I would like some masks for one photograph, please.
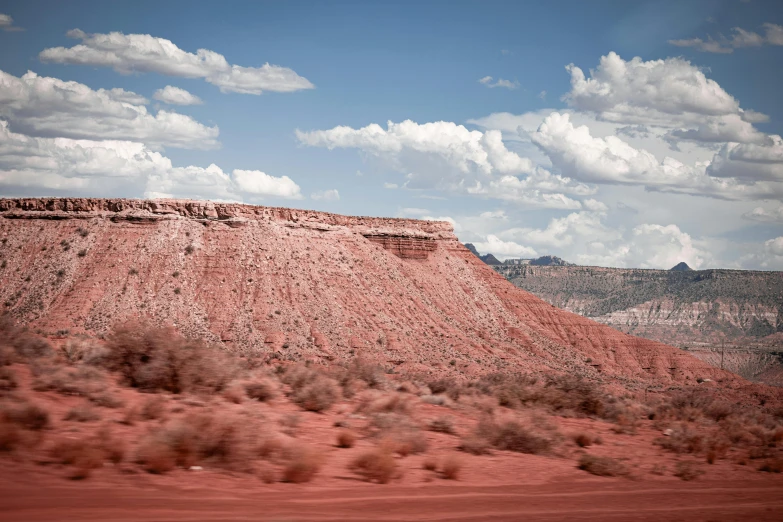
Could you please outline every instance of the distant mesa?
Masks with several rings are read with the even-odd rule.
[[[490,254],[481,255],[472,243],[465,243],[465,247],[480,259],[489,265],[522,265],[545,266],[576,266],[556,256],[546,255],[535,259],[519,258],[514,258],[503,261],[498,260],[494,255]]]
[[[676,265],[669,270],[674,271],[690,271],[694,270],[685,262],[681,262]]]

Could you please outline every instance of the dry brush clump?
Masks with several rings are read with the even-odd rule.
[[[321,468],[323,464],[324,458],[322,454],[313,447],[300,443],[287,447],[284,451],[283,458],[285,462],[282,471],[282,482],[302,483],[311,481]]]
[[[589,454],[584,454],[579,458],[578,468],[598,476],[617,476],[628,475],[629,471],[623,463],[613,458],[593,455]]]
[[[514,420],[509,420],[498,422],[488,417],[479,422],[472,437],[485,440],[491,446],[497,449],[530,454],[541,454],[549,452],[552,448],[553,440],[550,436],[543,434]],[[475,453],[475,449],[466,445],[466,440],[463,440],[462,447],[467,451]]]
[[[288,368],[281,377],[282,382],[289,385],[291,389],[290,399],[307,411],[321,412],[328,409],[342,397],[340,386],[334,379],[328,377],[322,373],[303,365],[297,365]]]
[[[380,446],[365,451],[358,455],[349,465],[349,469],[360,475],[365,480],[382,484],[388,483],[397,474],[397,464],[392,451],[388,446]]]
[[[150,391],[161,390],[177,393],[190,391],[213,393],[221,390],[231,380],[238,371],[236,360],[218,348],[208,346],[201,341],[184,339],[171,329],[154,327],[141,323],[128,323],[115,328],[107,339],[107,366],[121,375],[125,383],[132,387]]]

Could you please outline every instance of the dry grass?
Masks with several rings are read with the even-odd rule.
[[[491,444],[483,437],[473,434],[462,438],[458,448],[462,451],[475,455],[485,455],[491,453]]]
[[[275,384],[270,379],[264,378],[257,378],[243,382],[246,395],[251,399],[263,402],[268,401],[276,397],[277,393]]]
[[[165,398],[156,395],[147,399],[142,406],[139,413],[140,417],[145,420],[153,420],[164,419],[168,403],[168,402]]]
[[[613,458],[597,456],[588,454],[585,454],[580,457],[578,468],[598,476],[620,476],[628,474],[628,470],[624,464]]]
[[[53,361],[46,361],[31,365],[32,372],[35,376],[32,387],[36,391],[54,391],[66,395],[75,395],[87,397],[103,392],[107,386],[107,376],[105,372],[92,366],[81,364],[74,366],[62,366]]]
[[[365,480],[382,484],[386,484],[395,476],[397,469],[397,464],[391,451],[386,447],[382,446],[363,452],[354,459],[349,466],[351,470],[358,474]]]
[[[591,446],[594,442],[595,438],[593,435],[582,432],[580,433],[574,433],[571,437],[575,444],[582,448]]]
[[[41,406],[26,400],[22,400],[14,403],[6,403],[0,406],[0,418],[5,419],[9,423],[14,424],[22,428],[33,431],[37,431],[45,429],[51,425],[49,412]]]
[[[0,366],[0,392],[5,392],[13,390],[18,387],[18,381],[15,372],[10,368]]]

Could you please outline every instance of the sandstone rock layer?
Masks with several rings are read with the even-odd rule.
[[[572,372],[615,381],[631,386],[694,383],[698,377],[737,383],[736,378],[667,345],[627,335],[606,326],[559,309],[514,286],[473,255],[458,240],[448,222],[344,216],[312,211],[199,201],[78,199],[0,199],[0,304],[17,319],[52,336],[63,330],[101,335],[117,322],[140,316],[176,327],[186,335],[200,336],[243,354],[273,355],[288,360],[341,361],[360,355],[401,370],[471,374],[500,370]]]

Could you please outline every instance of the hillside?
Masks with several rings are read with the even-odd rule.
[[[720,270],[651,270],[590,267],[533,267],[529,266],[513,267],[493,267],[516,285],[559,307],[590,318],[626,332],[678,346],[685,346],[703,343],[712,344],[725,339],[733,343],[756,341],[783,330],[783,274],[776,272]]]
[[[396,219],[350,217],[309,211],[204,202],[82,199],[0,199],[0,235],[1,239],[0,302],[16,320],[47,335],[70,334],[104,335],[114,324],[140,316],[173,326],[185,334],[219,343],[234,352],[280,360],[345,361],[361,354],[399,371],[472,375],[503,369],[561,371],[620,382],[628,386],[693,382],[699,377],[731,381],[734,377],[664,344],[625,335],[593,321],[555,308],[521,289],[515,288],[458,242],[449,223]]]

